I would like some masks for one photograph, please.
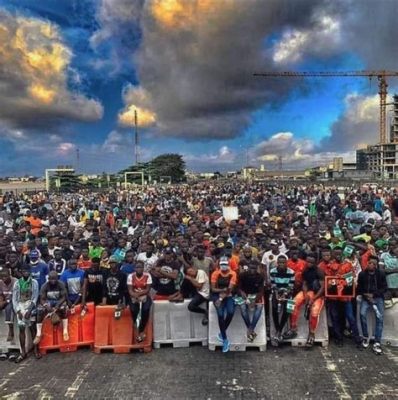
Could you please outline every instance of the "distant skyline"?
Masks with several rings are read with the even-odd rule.
[[[134,109],[138,111],[140,146],[140,160],[145,161],[165,152],[182,153],[189,170],[197,172],[236,170],[247,163],[275,169],[282,154],[284,168],[299,169],[326,163],[336,156],[343,156],[346,161],[355,160],[355,149],[378,141],[379,103],[377,81],[364,78],[318,78],[298,79],[253,77],[253,72],[272,71],[337,71],[382,69],[398,71],[398,0],[76,0],[3,0],[0,5],[0,176],[25,175],[42,176],[44,169],[66,164],[76,166],[79,151],[79,171],[86,173],[116,172],[134,163],[133,123]],[[398,79],[390,78],[388,82],[390,96],[398,92]]]

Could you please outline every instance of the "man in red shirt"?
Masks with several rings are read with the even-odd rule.
[[[342,323],[342,320],[348,320],[355,343],[359,346],[361,345],[361,339],[359,335],[358,327],[351,300],[329,299],[328,303],[332,324],[333,332],[336,343],[339,347],[343,345],[343,331],[345,327]],[[333,257],[332,262],[325,267],[325,276],[334,276],[341,277],[346,276],[347,285],[354,285],[354,273],[352,264],[347,261],[342,261],[343,250],[339,248],[333,250]],[[351,281],[349,276],[349,275],[351,275]]]

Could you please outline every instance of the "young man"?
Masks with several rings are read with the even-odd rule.
[[[68,328],[67,309],[66,299],[67,297],[66,289],[64,283],[58,280],[58,275],[56,271],[51,271],[49,274],[48,281],[42,287],[40,291],[40,301],[37,310],[37,334],[34,340],[34,345],[39,345],[41,338],[43,321],[48,314],[52,318],[59,318],[62,320],[63,336],[64,342],[69,340]]]
[[[106,272],[100,268],[100,259],[94,258],[92,261],[92,267],[86,270],[84,278],[83,289],[82,304],[84,309],[87,302],[94,302],[95,305],[99,305],[103,299],[103,284]]]
[[[21,269],[22,277],[14,284],[12,297],[13,307],[17,317],[19,329],[19,336],[21,352],[19,356],[15,360],[16,364],[22,361],[26,358],[25,330],[27,326],[30,329],[33,340],[36,334],[36,329],[34,325],[34,317],[31,316],[35,310],[39,294],[39,286],[37,281],[31,277],[29,265],[23,265]],[[36,356],[39,354],[37,346],[35,346],[35,352]]]
[[[144,263],[141,261],[137,261],[136,266],[136,271],[129,275],[127,279],[127,286],[130,299],[130,308],[133,322],[138,325],[138,329],[137,342],[142,342],[145,338],[145,328],[149,319],[152,301],[149,294],[152,282],[152,278],[150,274],[144,271]],[[140,320],[137,319],[140,315]]]
[[[388,291],[386,295],[390,301],[394,297],[398,297],[398,246],[393,246],[390,251],[382,254],[380,258],[380,266],[385,273],[388,287]]]
[[[103,299],[101,303],[109,305],[115,305],[119,308],[124,307],[125,297],[127,290],[126,282],[127,278],[126,274],[120,271],[118,266],[119,264],[115,256],[111,256],[109,260],[110,268],[104,279],[103,292]]]
[[[62,258],[62,253],[61,249],[55,249],[54,252],[54,257],[53,259],[49,261],[48,266],[50,272],[52,271],[56,271],[58,275],[59,278],[65,270],[66,268],[66,260]]]
[[[202,325],[208,325],[207,310],[207,302],[209,298],[210,292],[210,288],[209,279],[207,273],[203,270],[192,267],[187,267],[185,270],[185,279],[189,281],[195,289],[195,293],[192,299],[188,305],[188,311],[196,313],[203,314]],[[206,308],[201,308],[200,305],[206,302]]]
[[[298,321],[301,309],[304,303],[309,310],[309,333],[307,341],[307,347],[312,347],[314,342],[316,329],[317,329],[320,314],[324,305],[324,281],[325,275],[322,269],[316,265],[316,254],[308,254],[306,259],[307,265],[302,274],[303,281],[301,290],[294,298],[295,307],[291,316],[291,329],[282,337],[285,339],[291,339],[297,336]]]
[[[220,332],[218,336],[218,340],[223,343],[223,352],[228,352],[230,348],[230,343],[227,337],[227,330],[233,318],[235,307],[234,301],[232,297],[232,293],[237,284],[237,274],[229,267],[229,261],[227,257],[221,257],[219,264],[219,269],[213,272],[211,279],[211,284],[212,300],[216,309],[217,313]]]
[[[255,329],[260,318],[264,304],[263,298],[264,294],[264,276],[259,272],[260,264],[257,260],[250,260],[247,265],[248,269],[239,274],[238,294],[240,295],[244,302],[240,304],[241,314],[247,328],[247,339],[249,342],[253,342],[257,335]],[[251,320],[249,310],[253,309],[253,314]]]
[[[14,331],[13,327],[14,321],[14,312],[12,302],[12,296],[13,288],[17,280],[15,277],[11,277],[11,273],[10,269],[6,268],[0,268],[0,310],[4,310],[5,319],[5,323],[8,327],[8,331],[7,342],[10,342],[14,340]]]
[[[68,262],[68,269],[65,270],[59,279],[65,284],[67,291],[67,299],[68,307],[72,310],[77,304],[81,303],[82,299],[82,295],[85,272],[77,268],[77,259],[70,259]]]
[[[142,261],[144,264],[145,272],[149,272],[151,271],[153,267],[155,267],[158,260],[158,256],[154,253],[154,245],[151,243],[147,243],[144,252],[139,253],[136,259],[136,261]]]
[[[165,249],[163,257],[159,259],[155,267],[151,271],[153,286],[157,293],[155,294],[162,296],[167,296],[170,301],[178,301],[183,300],[179,290],[180,290],[181,278],[181,265],[175,256],[173,251],[170,247]]]
[[[37,280],[39,287],[39,291],[41,288],[44,284],[46,282],[49,270],[48,269],[48,265],[40,259],[40,254],[38,250],[32,250],[29,254],[30,264],[29,262],[30,268],[30,273],[33,279]]]
[[[199,245],[196,248],[196,254],[197,255],[192,258],[192,264],[195,269],[199,270],[203,270],[208,275],[213,271],[214,267],[214,263],[211,257],[207,257],[205,256],[206,252],[205,246]]]
[[[284,255],[280,255],[277,259],[277,267],[271,269],[270,274],[270,279],[272,294],[271,300],[272,308],[272,315],[276,332],[275,335],[271,340],[271,344],[276,347],[283,341],[282,333],[285,325],[288,319],[287,306],[287,301],[291,299],[295,281],[294,271],[287,267],[287,257]]]
[[[365,349],[369,347],[369,339],[367,321],[367,313],[370,308],[375,314],[376,321],[375,336],[375,342],[373,345],[373,351],[378,355],[382,354],[381,341],[383,329],[384,303],[384,294],[387,289],[387,281],[384,273],[377,268],[378,264],[377,257],[370,256],[367,268],[359,274],[358,281],[357,294],[362,296],[360,304],[360,318],[363,336],[363,340],[362,345]]]

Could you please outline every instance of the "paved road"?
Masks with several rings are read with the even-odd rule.
[[[223,354],[195,346],[187,349],[163,348],[148,354],[136,353],[125,355],[104,354],[96,355],[87,350],[67,354],[53,353],[38,361],[32,358],[18,365],[5,361],[0,363],[0,395],[2,399],[109,399],[113,398],[138,400],[149,399],[157,400],[202,399],[210,400],[223,399],[361,399],[398,399],[398,349],[386,349],[384,356],[376,356],[369,350],[360,352],[349,344],[342,348],[331,346],[327,349],[316,347],[310,351],[298,348],[287,347],[262,353],[255,351]]]

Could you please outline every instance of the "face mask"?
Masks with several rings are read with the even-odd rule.
[[[221,263],[220,268],[222,271],[227,271],[229,269],[229,265],[222,264]]]

